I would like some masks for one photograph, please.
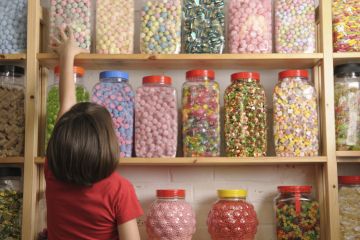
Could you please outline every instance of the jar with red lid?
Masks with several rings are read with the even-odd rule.
[[[279,81],[275,87],[273,95],[273,101],[274,135],[276,156],[289,157],[317,156],[319,153],[319,129],[318,116],[317,93],[315,88],[309,79],[308,72],[305,70],[288,70],[279,73]]]
[[[339,198],[340,220],[340,225],[341,235],[342,239],[347,239],[351,240],[360,239],[359,222],[360,224],[360,176],[339,176]]]
[[[208,227],[208,231],[212,240],[251,240],[255,239],[256,231],[257,233],[258,221],[257,216],[254,208],[252,204],[246,201],[247,191],[242,189],[236,190],[218,190],[218,195],[219,199],[213,206],[208,215],[207,223]]]
[[[278,186],[279,195],[274,199],[276,218],[276,224],[277,240],[316,240],[320,239],[320,223],[319,206],[318,202],[312,199],[311,195],[312,187],[310,186]]]
[[[220,155],[220,96],[219,85],[215,80],[215,74],[213,70],[194,70],[186,72],[186,77],[187,81],[183,84],[182,95],[182,115],[183,127],[182,131],[183,137],[183,149],[185,157],[214,157]]]
[[[240,72],[232,75],[231,78],[232,83],[225,91],[224,97],[225,113],[225,145],[226,155],[230,157],[257,157],[266,155],[267,145],[266,109],[266,99],[264,89],[260,83],[260,74],[255,72]]]
[[[179,189],[171,189],[167,190],[157,190],[157,200],[151,204],[146,219],[146,228],[148,240],[191,240],[196,228],[195,214],[190,204],[185,201],[185,190]]]
[[[178,126],[177,122],[178,118],[177,109],[177,102],[176,89],[172,85],[172,79],[167,76],[148,76],[143,78],[143,85],[137,89],[135,100],[135,149],[137,157],[175,157],[177,148],[177,140]]]

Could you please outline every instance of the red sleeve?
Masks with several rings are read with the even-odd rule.
[[[121,182],[118,196],[118,200],[115,207],[116,220],[118,225],[120,225],[129,221],[137,218],[143,215],[143,211],[141,207],[132,184],[124,178],[120,177],[121,178]]]

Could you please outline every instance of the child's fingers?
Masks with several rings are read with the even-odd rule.
[[[56,44],[60,45],[61,43],[61,41],[57,38],[53,36],[52,35],[51,39],[53,43],[54,44]]]
[[[67,27],[68,33],[68,35],[71,40],[74,40],[73,28],[69,26]]]
[[[59,30],[60,36],[62,41],[67,41],[68,37],[67,37],[63,28],[59,28]]]

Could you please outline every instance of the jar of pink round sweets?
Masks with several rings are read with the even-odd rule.
[[[254,240],[257,231],[258,221],[256,213],[252,204],[251,204],[246,201],[247,191],[242,189],[237,190],[218,190],[218,195],[219,199],[213,206],[209,213],[207,221],[208,231],[212,240]]]
[[[135,100],[135,149],[137,157],[175,157],[177,148],[177,138],[178,129],[177,119],[178,121],[177,106],[176,89],[171,86],[172,82],[172,78],[165,76],[148,76],[143,78],[143,85],[137,89]]]
[[[152,203],[147,214],[146,223],[146,229],[148,237],[148,240],[191,240],[196,229],[195,224],[196,226],[195,214],[190,204],[185,201],[185,190],[157,190],[157,200]]]

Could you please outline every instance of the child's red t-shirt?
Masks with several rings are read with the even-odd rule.
[[[77,240],[81,239],[88,240],[118,240],[117,226],[141,216],[143,212],[135,193],[133,186],[130,182],[115,172],[107,178],[100,181],[89,187],[83,187],[64,183],[56,179],[50,170],[46,161],[45,168],[47,213],[47,218],[48,240]]]

